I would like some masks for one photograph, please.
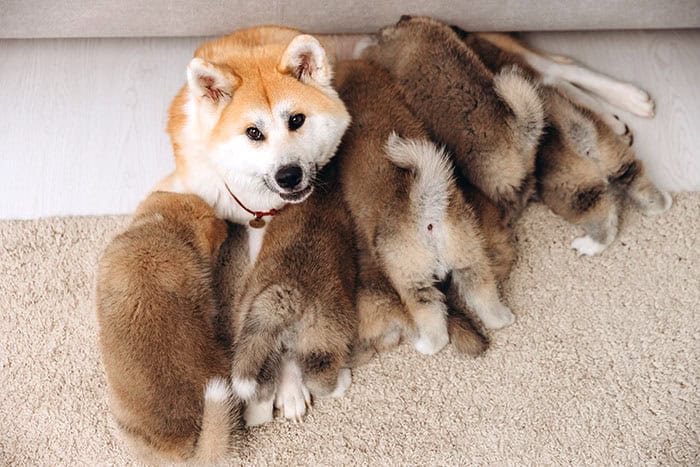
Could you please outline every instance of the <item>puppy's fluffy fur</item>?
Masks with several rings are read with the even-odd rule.
[[[212,284],[212,264],[226,235],[226,225],[203,200],[195,196],[156,192],[148,197],[139,207],[129,228],[110,243],[100,261],[97,280],[96,301],[100,343],[110,394],[111,408],[121,431],[138,457],[149,463],[181,461],[212,462],[222,458],[237,441],[240,405],[233,397],[227,381],[230,369],[230,360],[224,347],[216,340],[213,322],[218,311]]]
[[[448,26],[426,17],[411,17],[405,16],[394,26],[382,29],[375,44],[364,49],[361,56],[386,68],[397,81],[409,105],[426,126],[433,138],[446,146],[452,153],[462,175],[492,199],[514,214],[520,211],[534,190],[533,175],[535,167],[535,153],[544,123],[542,103],[535,86],[515,68],[505,69],[494,75]]]
[[[453,179],[453,168],[446,153],[431,142],[421,124],[401,99],[399,91],[386,71],[365,62],[341,62],[337,71],[337,87],[354,120],[338,152],[344,196],[352,213],[360,257],[361,285],[358,301],[362,345],[383,347],[393,344],[406,327],[399,303],[405,304],[416,330],[415,347],[420,352],[433,355],[448,342],[447,321],[448,312],[444,295],[435,285],[445,280],[458,297],[477,314],[488,328],[497,328],[513,323],[514,315],[499,299],[495,280],[477,217]],[[481,352],[485,347],[484,339],[467,326],[451,327],[460,341],[460,349],[473,354]],[[458,316],[456,323],[465,324]]]
[[[341,396],[350,383],[350,355],[357,332],[357,317],[354,306],[356,276],[354,244],[349,216],[338,186],[336,169],[333,162],[321,172],[318,190],[302,204],[288,206],[268,225],[266,237],[252,270],[244,277],[236,303],[233,324],[233,386],[239,395],[249,402],[245,417],[248,425],[256,425],[269,420],[272,416],[274,401],[287,418],[299,418],[303,415],[310,396]]]
[[[615,239],[622,199],[627,197],[647,214],[664,212],[671,204],[670,196],[656,188],[645,173],[643,163],[637,159],[631,147],[631,134],[618,135],[603,120],[600,115],[574,102],[554,86],[542,85],[541,90],[544,102],[547,127],[538,151],[536,176],[539,196],[550,209],[568,221],[583,227],[586,235],[575,240],[572,245],[580,254],[593,255],[601,252]],[[471,34],[453,26],[453,29],[495,74],[515,64],[535,79],[541,79],[539,75],[518,52],[525,48],[508,36]]]

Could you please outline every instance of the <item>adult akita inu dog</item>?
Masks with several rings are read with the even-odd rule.
[[[345,356],[335,349],[349,349],[353,341],[354,297],[340,293],[325,294],[311,303],[308,276],[291,276],[301,271],[327,271],[321,279],[331,288],[355,277],[351,242],[339,243],[325,237],[351,238],[351,228],[340,223],[319,233],[318,222],[304,221],[329,210],[344,210],[333,196],[312,195],[316,178],[333,156],[351,118],[331,84],[332,68],[324,47],[313,37],[288,28],[262,27],[238,31],[199,46],[187,69],[187,82],[171,105],[168,127],[176,158],[176,171],[160,183],[159,189],[196,193],[214,207],[218,216],[247,226],[249,254],[252,265],[245,284],[255,284],[255,296],[246,295],[234,305],[233,333],[233,388],[249,404],[244,418],[251,425],[270,419],[272,405],[268,391],[260,395],[258,388],[271,386],[262,382],[273,379],[276,403],[286,417],[298,419],[304,414],[309,393],[331,394],[336,381],[343,390],[349,383],[349,371],[340,371]],[[341,310],[344,317],[325,333],[310,328],[329,310]],[[324,355],[322,373],[308,363],[309,355]],[[248,348],[257,335],[272,335],[264,347]],[[272,221],[286,205],[302,203],[311,195],[314,199],[290,208]],[[338,266],[338,258],[349,258],[345,267]],[[314,345],[303,339],[313,335],[318,338]],[[318,383],[319,373],[326,379]],[[272,293],[280,288],[285,293]]]
[[[262,27],[238,31],[203,44],[197,50],[187,69],[187,83],[176,96],[170,108],[168,127],[175,153],[176,170],[158,185],[158,189],[196,193],[212,205],[220,217],[243,224],[272,215],[288,203],[301,203],[312,193],[315,175],[333,156],[350,120],[344,105],[331,85],[332,69],[324,49],[315,38],[292,29],[277,27]],[[264,229],[251,229],[251,258],[257,254]]]

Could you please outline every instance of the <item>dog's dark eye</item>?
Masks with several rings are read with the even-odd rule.
[[[249,138],[250,139],[254,141],[260,141],[264,139],[264,136],[262,132],[256,127],[250,127],[246,129],[246,133]]]
[[[292,115],[289,119],[288,124],[290,132],[291,131],[295,131],[301,127],[304,124],[305,120],[305,115],[300,113]]]

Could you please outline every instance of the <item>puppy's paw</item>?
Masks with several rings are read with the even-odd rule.
[[[498,329],[506,327],[514,323],[515,321],[515,316],[511,310],[500,302],[497,305],[491,308],[488,313],[484,314],[481,318],[484,325],[487,329]]]
[[[273,417],[273,398],[266,400],[254,400],[247,404],[244,413],[244,420],[247,427],[254,427],[272,421]]]
[[[445,347],[449,341],[449,337],[446,324],[441,326],[437,326],[429,330],[421,330],[419,337],[414,344],[415,348],[420,354],[431,355],[435,354]]]
[[[335,390],[328,397],[337,398],[342,397],[350,386],[352,382],[351,370],[348,368],[342,368],[339,370],[337,384]]]
[[[577,251],[579,256],[584,255],[588,256],[592,256],[597,255],[601,253],[605,250],[607,246],[601,243],[594,240],[589,236],[587,235],[574,239],[571,244],[571,247]]]
[[[623,108],[636,115],[647,118],[653,118],[655,114],[655,102],[647,92],[640,88],[631,84],[626,83],[620,86],[618,90],[618,97]]]
[[[643,211],[647,215],[657,215],[667,211],[672,206],[673,200],[671,196],[668,192],[662,191],[658,191],[658,199],[646,206]]]
[[[308,390],[301,380],[291,382],[283,382],[278,391],[275,400],[275,406],[285,418],[301,423],[306,412],[307,407],[311,405],[311,397]]]

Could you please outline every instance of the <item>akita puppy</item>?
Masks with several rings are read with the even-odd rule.
[[[535,154],[544,123],[542,104],[535,85],[515,69],[510,69],[494,75],[448,26],[429,18],[404,16],[395,26],[383,28],[378,35],[376,44],[368,46],[361,52],[361,56],[387,69],[399,84],[403,95],[416,116],[421,119],[434,139],[445,145],[452,154],[461,174],[489,197],[514,214],[519,212],[534,191]]]
[[[230,358],[225,347],[217,340],[214,324],[218,310],[212,282],[212,270],[219,248],[228,235],[225,222],[215,217],[213,209],[197,196],[158,192],[149,196],[139,207],[129,228],[110,243],[100,260],[97,278],[96,301],[100,345],[110,394],[110,406],[119,428],[136,455],[144,461],[151,463],[188,461],[208,463],[220,460],[239,440],[241,405],[229,387]]]
[[[331,162],[319,176],[319,186],[305,203],[286,207],[271,223],[254,267],[244,277],[237,290],[232,320],[233,356],[232,382],[235,392],[248,403],[244,416],[249,427],[272,420],[274,404],[287,418],[301,419],[312,397],[340,397],[351,384],[350,362],[353,345],[357,338],[357,315],[355,309],[355,294],[356,276],[354,243],[351,221],[338,184],[335,162]]]
[[[453,178],[453,167],[446,153],[434,145],[413,112],[404,104],[398,88],[384,70],[367,62],[341,62],[337,74],[337,88],[354,118],[338,154],[343,193],[353,217],[358,246],[363,285],[371,295],[383,294],[391,304],[391,293],[381,279],[383,274],[407,308],[416,329],[415,348],[421,353],[434,354],[448,343],[446,296],[435,285],[447,280],[450,287],[456,289],[463,302],[476,313],[487,328],[499,328],[513,323],[514,315],[499,299],[496,282],[475,213],[465,201]],[[390,329],[382,312],[369,303],[370,307],[360,307],[360,338],[384,344],[393,339],[381,330]],[[478,354],[485,346],[484,339],[472,330],[459,336],[470,341],[465,347]],[[403,327],[398,311],[394,335]]]
[[[300,418],[305,411],[304,397],[310,392],[326,392],[305,372],[308,366],[299,358],[307,356],[314,336],[331,338],[333,332],[316,334],[307,325],[314,315],[321,321],[329,310],[354,310],[341,293],[320,295],[314,303],[303,300],[313,295],[313,290],[344,283],[346,271],[336,267],[338,258],[347,258],[345,249],[353,245],[330,242],[305,249],[289,246],[292,241],[321,242],[319,226],[303,220],[328,208],[343,209],[325,196],[307,206],[304,201],[312,194],[318,174],[333,156],[351,118],[331,84],[332,67],[325,50],[316,38],[295,30],[276,27],[263,27],[239,31],[200,45],[188,67],[186,84],[172,103],[168,127],[176,156],[176,171],[163,181],[160,188],[196,193],[213,206],[220,217],[247,226],[249,258],[253,266],[247,286],[261,295],[242,298],[233,321],[243,324],[234,331],[235,360],[233,374],[236,390],[240,396],[260,402],[250,406],[246,417],[250,423],[265,421],[268,416],[267,394],[259,394],[256,387],[259,354],[269,355],[266,349],[277,349],[278,336],[283,336],[286,351],[275,369],[282,374],[277,389],[279,406],[287,417]],[[268,330],[274,337],[267,347],[246,351],[246,345],[266,323],[276,326]],[[309,348],[303,348],[306,337],[300,332],[288,333],[273,323],[275,316],[288,326],[309,331]],[[339,369],[336,359],[323,357],[331,372]],[[354,276],[354,264],[345,264],[348,277]],[[297,271],[308,269],[307,276],[296,277]],[[298,338],[298,346],[290,345],[290,336]],[[316,277],[317,281],[307,282],[304,277]],[[262,293],[269,289],[286,293]],[[335,350],[337,341],[327,345]],[[262,247],[264,256],[257,260]],[[297,238],[287,237],[293,231]]]
[[[605,250],[618,234],[618,220],[622,205],[622,198],[628,198],[647,214],[661,213],[669,208],[672,201],[670,196],[656,187],[646,175],[643,163],[637,159],[631,147],[632,135],[618,118],[593,103],[594,109],[586,108],[587,98],[583,98],[580,90],[570,95],[570,85],[545,77],[529,63],[537,55],[509,36],[498,34],[471,34],[453,26],[457,33],[494,73],[515,64],[535,79],[543,81],[541,92],[544,102],[547,127],[538,152],[536,176],[539,196],[550,209],[571,223],[582,226],[586,235],[572,241],[572,247],[583,255],[595,255]],[[578,98],[583,105],[573,100]]]

